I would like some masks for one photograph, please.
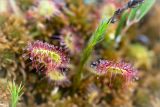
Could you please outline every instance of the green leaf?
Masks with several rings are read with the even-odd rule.
[[[105,32],[107,28],[109,23],[108,24],[108,20],[104,19],[102,21],[96,30],[91,37],[85,49],[84,50],[82,57],[81,64],[82,62],[82,66],[84,64],[90,55],[95,45],[101,41],[102,40],[103,40]]]
[[[154,4],[155,2],[155,0],[145,0],[144,3],[143,3],[139,6],[131,10],[131,11],[129,15],[128,20],[129,22],[133,20],[137,20],[138,21],[142,19],[148,12]]]
[[[8,86],[11,97],[10,107],[16,107],[21,96],[22,96],[23,92],[22,93],[23,87],[23,85],[21,84],[18,86],[16,85],[14,81],[8,84],[10,85]]]
[[[123,13],[117,28],[115,34],[115,38],[117,38],[121,32],[125,24],[127,16],[128,16],[128,13],[124,12],[126,13]]]
[[[108,20],[107,19],[103,19],[102,21],[92,36],[89,41],[88,45],[92,45],[93,46],[97,44],[99,42],[104,38],[104,34],[108,25]]]
[[[82,54],[81,60],[80,61],[80,65],[79,65],[77,73],[74,79],[74,92],[77,87],[78,86],[79,86],[82,74],[84,64],[86,63],[88,59],[91,54],[92,50],[93,50],[94,46],[102,40],[103,40],[104,36],[104,35],[109,24],[109,21],[107,19],[103,19],[102,21],[96,30],[91,37],[87,45]]]

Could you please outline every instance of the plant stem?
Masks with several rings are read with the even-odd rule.
[[[78,86],[80,85],[81,80],[83,73],[82,75],[83,71],[83,68],[88,59],[91,54],[92,50],[93,50],[95,45],[102,40],[103,40],[104,36],[104,34],[110,22],[110,20],[108,20],[104,19],[99,25],[97,29],[91,37],[87,45],[82,54],[79,66],[78,65],[78,70],[74,78],[73,85],[73,92],[74,92],[76,91]]]

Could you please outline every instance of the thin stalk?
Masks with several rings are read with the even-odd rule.
[[[83,73],[81,72],[83,72],[83,68],[85,64],[85,63],[88,59],[92,50],[91,49],[89,53],[88,50],[89,50],[89,45],[84,51],[82,57],[80,61],[80,65],[79,63],[77,74],[75,76],[73,86],[74,86],[73,89],[74,87],[73,91],[75,91],[80,84]],[[88,51],[88,54],[87,53]]]
[[[92,52],[92,49],[93,51],[95,45],[99,42],[103,40],[104,36],[104,34],[110,22],[110,20],[107,20],[106,19],[102,20],[102,21],[95,32],[91,37],[87,45],[82,54],[79,66],[78,65],[78,70],[74,78],[73,87],[73,92],[75,92],[77,88],[80,84],[83,73],[83,68],[88,59]]]
[[[87,45],[82,54],[82,55],[79,66],[78,65],[78,70],[74,78],[73,85],[73,92],[75,92],[79,85],[80,85],[82,76],[83,74],[83,68],[88,59],[91,54],[92,50],[93,50],[95,45],[101,41],[103,40],[104,36],[104,34],[107,28],[110,23],[114,23],[119,15],[120,15],[126,10],[130,8],[131,8],[135,7],[144,2],[144,0],[134,1],[136,0],[130,0],[129,2],[125,4],[122,8],[117,9],[113,15],[109,20],[103,20],[99,25],[97,29],[91,37]],[[128,28],[128,27],[127,27],[124,32],[129,29]]]

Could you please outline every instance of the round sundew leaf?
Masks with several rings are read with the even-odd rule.
[[[123,75],[123,73],[128,72],[117,67],[110,67],[105,69],[107,70],[105,71],[101,71],[91,70],[91,72],[97,75],[102,76],[100,75],[105,75],[109,73],[116,74]]]
[[[38,54],[42,54],[42,58],[44,56],[49,56],[52,60],[56,62],[60,62],[61,59],[59,54],[55,52],[43,49],[35,49],[34,52]]]
[[[127,79],[125,80],[131,80],[135,78],[136,78],[137,70],[133,68],[131,64],[127,63],[121,61],[119,62],[104,60],[100,60],[98,61],[93,63],[92,67],[94,70],[92,72],[100,76],[102,75],[103,77],[103,75],[112,74],[116,76],[117,75],[121,75],[125,78]]]
[[[48,71],[50,71],[54,69],[58,69],[56,68],[64,66],[68,63],[69,59],[68,58],[64,53],[60,47],[57,47],[53,45],[46,43],[36,40],[38,41],[36,41],[32,43],[28,44],[26,51],[28,53],[27,55],[32,61],[33,68],[34,67],[38,70],[40,67],[41,69],[41,64],[45,65],[42,67],[45,68],[44,71],[48,73]],[[43,70],[43,69],[41,70],[42,72]]]
[[[116,74],[122,74],[127,71],[121,69],[117,67],[110,67],[105,70],[108,72],[110,72]]]

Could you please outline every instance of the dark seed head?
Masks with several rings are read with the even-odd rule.
[[[143,0],[130,0],[132,1],[128,2],[128,7],[130,8],[134,8],[138,6],[139,5],[145,1]]]

